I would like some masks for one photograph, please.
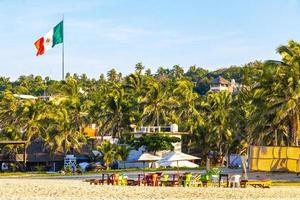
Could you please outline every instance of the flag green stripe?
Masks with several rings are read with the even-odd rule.
[[[53,34],[53,42],[52,47],[53,47],[58,44],[63,43],[63,21],[62,21],[54,27]]]

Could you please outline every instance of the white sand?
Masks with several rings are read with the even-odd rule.
[[[142,200],[147,199],[153,199],[157,200],[162,199],[213,199],[281,199],[300,199],[300,187],[273,187],[270,189],[246,188],[195,188],[173,187],[163,187],[113,186],[107,186],[91,185],[88,183],[81,180],[57,179],[40,179],[34,178],[18,179],[7,178],[9,179],[0,179],[0,199],[14,200],[19,199],[26,199],[35,200],[39,199],[46,200],[57,200],[66,199],[70,200],[101,199],[125,199],[131,200],[138,199]]]

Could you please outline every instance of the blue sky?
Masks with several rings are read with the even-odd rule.
[[[141,62],[154,73],[159,66],[171,68],[174,64],[180,64],[186,71],[190,65],[195,65],[212,70],[220,68],[243,64],[254,60],[279,59],[275,52],[276,47],[286,43],[290,38],[300,42],[300,1],[294,0],[254,0],[250,1],[230,0],[104,0],[54,0],[50,1],[20,0],[0,0],[0,76],[10,77],[14,81],[18,76],[31,74],[49,76],[53,79],[61,79],[61,46],[59,45],[47,52],[44,56],[35,57],[36,51],[33,44],[37,39],[45,34],[61,20],[62,12],[65,16],[65,64],[67,72],[80,74],[85,73],[90,77],[98,78],[100,74],[105,73],[113,67],[124,74],[132,72],[136,63]]]

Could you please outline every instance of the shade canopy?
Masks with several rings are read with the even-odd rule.
[[[160,163],[160,166],[167,167],[182,167],[195,168],[200,166],[192,162],[188,161],[178,161],[176,162],[166,162]]]
[[[183,161],[194,160],[201,159],[198,157],[190,155],[180,152],[175,152],[173,151],[169,153],[162,157],[158,162],[159,164],[162,163],[166,162]]]
[[[149,153],[145,153],[141,154],[137,160],[139,162],[149,162],[153,161],[152,162],[160,160],[161,158],[157,156],[153,155]]]

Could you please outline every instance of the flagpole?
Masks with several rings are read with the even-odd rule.
[[[62,51],[62,79],[63,81],[65,76],[64,75],[64,45],[65,41],[64,34],[64,24],[63,26],[63,36]],[[64,15],[63,13],[62,17],[63,25],[64,23]]]

